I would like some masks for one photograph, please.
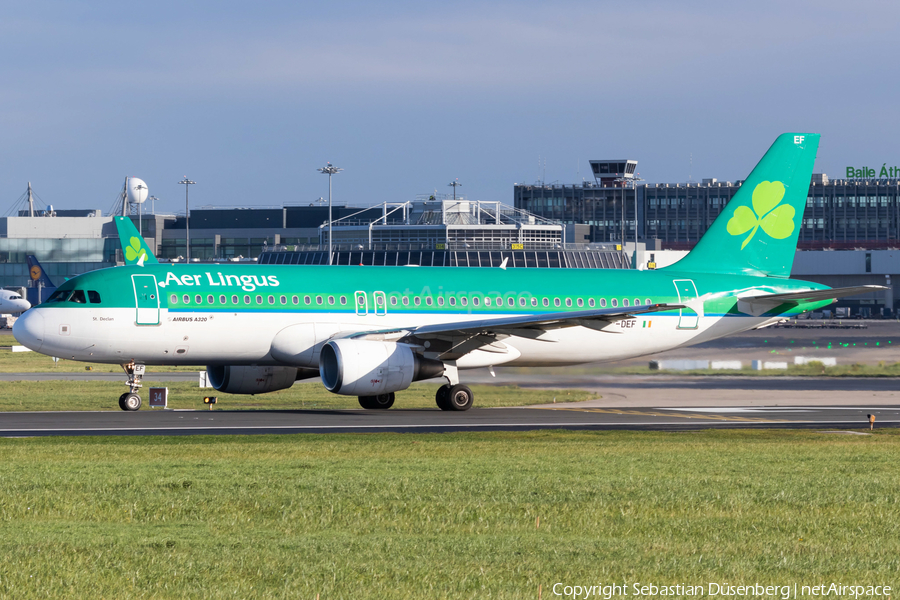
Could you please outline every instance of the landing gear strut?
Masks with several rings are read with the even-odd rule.
[[[358,399],[360,406],[365,409],[371,409],[384,410],[388,409],[393,405],[395,398],[395,392],[371,396],[360,396]]]
[[[126,384],[130,387],[130,391],[121,395],[119,399],[119,405],[122,410],[129,411],[135,411],[139,409],[142,403],[141,397],[137,393],[142,386],[142,378],[145,372],[145,365],[132,362],[122,365],[128,377]]]
[[[445,365],[444,377],[448,383],[438,388],[435,398],[437,406],[442,410],[447,411],[464,411],[469,409],[473,405],[474,397],[471,389],[459,383],[458,370],[454,361],[447,361]]]

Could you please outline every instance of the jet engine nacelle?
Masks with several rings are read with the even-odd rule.
[[[296,380],[307,378],[311,376],[310,370],[291,367],[249,366],[215,365],[207,367],[208,382],[217,390],[224,393],[237,394],[260,394],[290,388]]]
[[[327,341],[321,349],[319,370],[322,381],[327,390],[336,394],[362,396],[370,396],[394,392],[408,388],[411,382],[441,376],[445,370],[442,361],[425,358],[413,352],[410,346],[391,342],[345,339]]]

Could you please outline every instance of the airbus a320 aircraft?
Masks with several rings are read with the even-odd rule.
[[[31,304],[18,293],[8,290],[0,289],[0,314],[17,314],[25,311],[31,308]]]
[[[386,410],[413,381],[441,377],[447,381],[436,392],[436,404],[443,410],[465,410],[473,405],[472,391],[460,381],[459,370],[500,365],[566,365],[635,357],[716,339],[831,304],[835,298],[872,291],[880,286],[831,289],[819,284],[789,279],[819,139],[819,134],[781,134],[695,248],[677,264],[656,271],[618,270],[364,267],[338,266],[157,264],[127,218],[119,222],[132,233],[123,243],[130,265],[86,273],[64,283],[48,301],[22,316],[13,331],[19,342],[40,353],[79,360],[122,364],[131,390],[119,398],[123,410],[139,409],[141,377],[146,365],[205,365],[214,388],[226,393],[255,394],[288,388],[297,380],[319,376],[328,391],[358,397],[362,408]]]

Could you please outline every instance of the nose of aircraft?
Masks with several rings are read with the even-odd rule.
[[[29,310],[32,306],[29,301],[23,299],[13,301],[14,305],[19,312],[23,312]]]
[[[43,343],[44,335],[44,318],[40,310],[30,310],[16,320],[13,326],[13,334],[17,341],[32,350],[39,351]]]

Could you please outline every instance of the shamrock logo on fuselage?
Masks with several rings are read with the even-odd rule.
[[[780,204],[785,194],[785,188],[782,182],[763,181],[754,188],[752,195],[752,209],[746,206],[740,206],[736,208],[732,217],[727,224],[727,232],[733,236],[741,235],[752,229],[749,235],[743,242],[741,247],[742,251],[756,233],[757,229],[761,226],[764,232],[775,239],[784,239],[793,234],[795,210],[793,206],[786,204]]]
[[[129,244],[125,249],[125,254],[126,260],[130,262],[138,260],[142,255],[145,260],[146,258],[146,253],[142,248],[140,239],[137,237],[130,237]]]

